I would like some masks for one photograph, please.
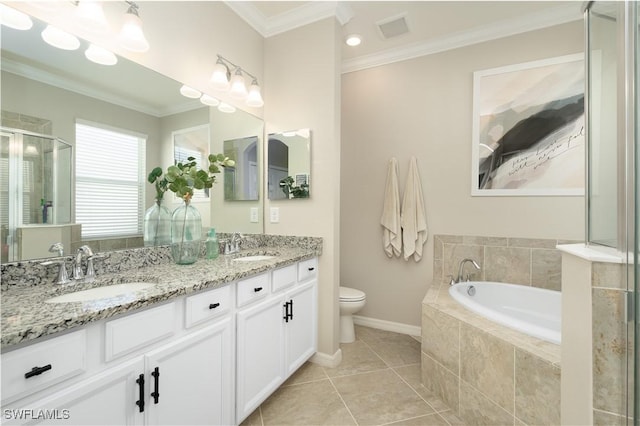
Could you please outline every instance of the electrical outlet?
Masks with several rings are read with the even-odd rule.
[[[251,207],[250,210],[250,222],[253,223],[258,223],[259,221],[259,217],[258,208],[256,207]]]
[[[270,210],[270,222],[273,223],[279,223],[279,208],[277,207],[271,207]]]

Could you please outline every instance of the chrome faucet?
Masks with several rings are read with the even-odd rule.
[[[73,270],[72,276],[74,280],[80,280],[91,281],[95,278],[95,274],[93,266],[93,253],[90,247],[86,245],[83,245],[77,250],[73,265]],[[87,264],[86,275],[82,272],[82,261],[83,255],[86,255],[87,260]]]
[[[61,285],[70,283],[71,281],[68,276],[66,266],[65,259],[58,260],[52,260],[39,263],[44,266],[55,265],[59,265],[58,274],[55,283]],[[48,251],[52,253],[56,253],[60,257],[64,256],[64,248],[62,243],[58,242],[51,245]]]
[[[230,240],[223,240],[224,246],[223,254],[231,254],[236,253],[240,251],[240,245],[244,237],[240,232],[234,232]]]
[[[482,270],[478,263],[474,260],[469,258],[465,258],[460,262],[458,271],[458,275],[456,279],[455,278],[454,280],[452,276],[451,284],[459,283],[465,279],[463,276],[464,271],[464,267],[466,263],[471,263],[477,271],[478,271]],[[466,274],[466,281],[469,281],[470,274]]]

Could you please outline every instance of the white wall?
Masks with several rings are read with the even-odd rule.
[[[267,133],[276,133],[293,129],[310,128],[312,133],[311,148],[311,198],[305,199],[265,201],[265,233],[270,234],[305,235],[322,237],[324,242],[319,268],[319,352],[333,356],[338,350],[338,325],[337,290],[339,274],[340,252],[339,241],[340,171],[340,27],[335,19],[326,19],[298,29],[268,38],[265,42],[265,119]],[[269,207],[280,208],[280,223],[269,223]]]
[[[343,75],[342,82],[342,124],[340,274],[340,284],[364,290],[367,295],[367,305],[359,314],[372,318],[419,326],[421,301],[433,276],[433,245],[431,236],[425,247],[425,255],[419,263],[387,258],[383,252],[380,220],[388,160],[394,155],[399,161],[399,187],[403,192],[410,156],[417,157],[425,199],[429,234],[450,234],[582,240],[584,232],[584,197],[470,197],[473,71],[564,55],[583,51],[583,23],[576,22]]]

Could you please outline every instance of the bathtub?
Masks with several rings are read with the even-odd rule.
[[[561,341],[561,292],[522,285],[506,284],[507,283],[469,281],[456,284],[449,288],[449,294],[458,302],[468,309],[490,320],[534,337],[559,345]]]

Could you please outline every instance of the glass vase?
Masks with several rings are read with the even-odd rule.
[[[171,251],[174,262],[178,264],[192,264],[197,260],[201,251],[202,237],[202,224],[201,217],[198,211],[195,207],[191,206],[189,202],[185,202],[182,206],[178,207],[173,213],[171,220]]]
[[[156,199],[156,203],[145,212],[143,226],[144,246],[155,246],[167,245],[171,243],[171,213],[163,204],[163,199]]]

